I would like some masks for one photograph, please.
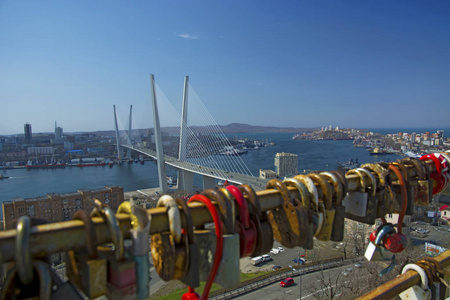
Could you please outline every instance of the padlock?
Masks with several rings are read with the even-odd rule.
[[[227,188],[233,196],[235,200],[238,205],[239,211],[239,221],[236,221],[235,226],[235,231],[239,234],[240,242],[240,258],[244,257],[249,256],[255,251],[256,245],[257,234],[256,227],[254,223],[250,218],[249,212],[248,208],[247,203],[240,190],[236,186],[232,185],[228,185]]]
[[[319,234],[322,229],[323,225],[325,222],[325,209],[322,201],[319,204],[319,199],[318,192],[313,180],[309,177],[305,175],[295,175],[293,179],[297,179],[307,187],[310,197],[310,202],[312,213],[312,231],[313,233],[311,238],[311,229],[310,229],[304,249],[313,249],[313,238]]]
[[[414,193],[414,189],[411,187],[410,182],[411,181],[409,173],[407,169],[403,164],[397,162],[393,162],[390,164],[398,168],[402,175],[405,182],[407,194],[407,200],[406,215],[413,215],[414,213],[414,205],[413,201]],[[402,202],[401,189],[400,185],[399,180],[397,181],[392,183],[392,186],[396,195],[396,200],[400,207]]]
[[[411,158],[405,158],[400,161],[405,165],[408,165],[414,167],[417,175],[415,180],[410,180],[410,186],[413,191],[413,204],[420,206],[430,206],[430,183],[426,176],[426,171],[424,166],[419,159]]]
[[[17,266],[21,264],[21,262],[16,261],[16,264],[11,267],[6,274],[1,291],[0,299],[50,299],[52,291],[52,283],[48,265],[42,261],[34,260],[26,267],[31,270],[32,274],[30,282],[25,285],[20,278]],[[38,276],[34,279],[34,271]]]
[[[394,253],[391,252],[384,248],[383,243],[383,239],[389,234],[391,234],[396,231],[393,227],[389,226],[391,224],[383,224],[377,229],[376,234],[374,239],[372,233],[370,237],[370,241],[368,245],[364,257],[369,261],[383,261],[392,260],[394,257]]]
[[[164,195],[157,201],[157,207],[165,206],[168,217],[170,232],[155,233],[151,237],[151,249],[154,266],[160,278],[166,281],[183,278],[186,274],[188,265],[187,261],[188,257],[188,247],[187,237],[182,235],[181,219],[177,203],[170,195]]]
[[[429,155],[424,155],[419,159],[424,161],[428,160],[432,160],[434,164],[436,171],[434,172],[430,172],[430,177],[432,184],[432,193],[433,195],[437,194],[441,192],[445,184],[446,179],[444,175],[442,173],[442,167],[441,162],[436,156],[432,154],[427,154]]]
[[[332,203],[335,214],[331,233],[330,240],[335,242],[339,242],[343,241],[344,237],[345,223],[345,208],[342,204],[343,198],[345,197],[343,185],[341,181],[337,175],[331,172],[323,172],[319,173],[326,178],[332,183],[333,187],[333,201]]]
[[[253,213],[251,213],[251,217],[256,226],[257,234],[257,240],[255,250],[251,256],[253,257],[260,256],[267,253],[272,249],[273,245],[274,236],[273,235],[272,227],[269,222],[267,217],[267,213],[262,211],[259,199],[256,194],[253,188],[246,184],[242,184],[238,186],[244,196],[246,196],[249,201],[252,208]]]
[[[361,176],[366,176],[370,181],[370,187],[367,198],[367,203],[365,215],[363,217],[357,216],[352,216],[352,220],[370,225],[374,225],[377,217],[378,208],[379,204],[379,200],[383,200],[384,196],[382,191],[378,192],[377,189],[377,182],[375,178],[368,168],[369,166],[366,165],[366,168],[357,168],[356,171],[361,172]]]
[[[284,184],[279,179],[272,179],[266,184],[266,189],[270,189],[274,188],[278,190],[283,200],[282,206],[273,210],[270,210],[268,214],[269,220],[272,226],[274,236],[276,240],[286,247],[293,248],[297,246],[300,237],[299,218],[298,213],[294,206],[288,190]]]
[[[343,203],[345,207],[345,217],[350,219],[354,216],[359,217],[364,217],[366,216],[368,196],[366,189],[366,184],[365,184],[363,176],[361,172],[354,169],[350,169],[345,176],[346,177],[354,174],[358,175],[360,182],[361,187],[359,191],[349,192],[346,194]]]
[[[188,257],[187,271],[184,277],[179,279],[183,282],[192,288],[199,287],[200,283],[198,263],[199,257],[198,249],[195,243],[194,238],[194,229],[193,222],[190,210],[185,201],[179,198],[175,198],[177,204],[181,206],[184,213],[184,217],[186,225],[185,229],[188,239],[189,246]]]
[[[117,211],[118,214],[123,213],[129,215],[130,217],[132,227],[130,230],[131,240],[132,238],[131,254],[136,266],[136,293],[137,299],[147,299],[149,296],[149,283],[150,279],[149,268],[149,259],[148,254],[150,250],[149,247],[149,236],[151,220],[146,210],[142,207],[135,205],[132,199],[130,201],[121,203]]]
[[[87,251],[70,251],[66,252],[66,273],[70,281],[80,288],[89,298],[96,298],[106,294],[107,282],[107,263],[106,259],[98,257],[97,244],[97,235],[91,219],[90,219],[85,211],[81,210],[74,213],[74,219],[82,221],[84,225],[86,236],[86,241]]]
[[[195,242],[198,246],[199,250],[199,272],[201,277],[203,272],[209,272],[208,276],[202,295],[202,299],[208,299],[208,294],[211,286],[215,278],[218,268],[219,268],[223,252],[223,235],[222,224],[218,213],[216,209],[209,199],[205,195],[195,194],[188,201],[188,203],[197,202],[203,203],[209,211],[212,217],[215,227],[215,241],[210,240],[211,232],[210,230],[198,230],[194,231],[194,236]],[[185,297],[197,297],[192,288],[189,288],[189,291]],[[238,255],[235,259],[239,259]]]
[[[232,288],[238,286],[240,282],[240,266],[238,257],[240,257],[240,235],[235,232],[235,228],[233,228],[233,222],[234,216],[232,215],[231,202],[226,199],[226,196],[219,191],[211,189],[206,189],[201,194],[216,202],[219,207],[219,215],[221,216],[223,229],[223,252],[219,267],[216,274],[214,281],[215,282],[225,288]],[[231,186],[227,186],[227,188]]]
[[[324,224],[319,234],[315,236],[317,240],[328,241],[330,240],[333,227],[335,212],[332,206],[333,199],[332,188],[330,184],[327,179],[323,176],[319,174],[315,173],[311,173],[306,175],[309,177],[316,183],[320,186],[322,194],[320,197],[319,203],[322,202],[325,208]]]
[[[96,206],[91,213],[91,217],[95,217],[98,216],[103,218],[109,229],[114,246],[114,252],[110,251],[110,249],[102,249],[99,253],[100,257],[105,257],[108,263],[107,266],[108,279],[106,296],[111,299],[136,299],[136,280],[135,261],[125,257],[124,240],[113,211],[108,207],[102,207],[101,201],[95,200]]]
[[[300,217],[299,220],[300,221],[299,226],[301,234],[297,245],[305,249],[311,249],[313,246],[314,229],[313,226],[313,213],[311,209],[311,205],[310,196],[306,186],[299,180],[295,178],[287,178],[282,181],[287,186],[294,186],[298,190],[300,195],[299,199],[295,199],[296,204],[295,206],[297,210]]]
[[[428,284],[428,279],[427,275],[423,269],[417,265],[413,264],[408,264],[402,269],[402,274],[406,273],[409,270],[414,270],[420,275],[421,279],[421,286],[415,285],[402,292],[398,296],[403,300],[430,300],[432,295],[431,291]]]

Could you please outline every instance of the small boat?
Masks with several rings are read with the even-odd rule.
[[[0,175],[0,180],[6,179],[10,178],[9,177],[2,175]]]
[[[77,167],[87,167],[100,166],[104,166],[107,164],[103,162],[101,163],[81,163],[77,164]]]
[[[112,168],[114,164],[113,162],[109,162],[109,164],[108,164],[110,168]]]

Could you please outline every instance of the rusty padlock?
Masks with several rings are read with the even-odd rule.
[[[333,187],[333,207],[335,214],[331,233],[330,240],[333,241],[338,242],[342,241],[344,237],[345,221],[345,208],[342,204],[343,199],[345,195],[344,193],[344,189],[343,185],[341,181],[337,175],[331,172],[321,172],[320,174],[326,178],[332,183]]]
[[[296,210],[287,188],[279,179],[272,179],[266,184],[266,189],[277,189],[279,192],[283,200],[282,206],[268,212],[269,221],[271,223],[275,239],[286,247],[293,248],[297,246],[300,238],[300,234],[302,234],[298,225],[300,224],[297,210]]]
[[[31,281],[25,285],[19,275],[18,267],[17,263],[8,270],[1,290],[0,299],[50,299],[52,292],[52,281],[50,275],[49,268],[47,264],[41,261],[33,260],[27,267],[31,272]],[[34,278],[34,271],[37,275],[37,278]]]
[[[223,252],[220,264],[215,277],[214,282],[215,282],[225,288],[230,288],[238,286],[240,282],[240,266],[238,257],[240,257],[240,237],[238,233],[235,233],[235,229],[232,221],[234,217],[232,213],[231,203],[224,194],[219,191],[211,189],[207,189],[200,193],[218,204],[219,208],[219,214],[222,220],[223,234]]]
[[[304,207],[307,213],[306,219],[300,219],[301,222],[306,224],[301,224],[301,227],[304,227],[306,231],[306,236],[303,242],[299,240],[299,246],[303,248],[308,250],[313,249],[314,244],[314,240],[315,228],[317,228],[317,224],[313,224],[315,219],[317,222],[317,215],[315,215],[316,204],[318,203],[318,196],[317,199],[317,203],[312,204],[311,195],[309,191],[307,186],[298,178],[294,177],[295,178],[286,178],[283,182],[288,186],[292,186],[296,187],[300,195],[300,199],[295,199],[297,209]],[[304,176],[310,185],[315,188],[314,184],[311,179],[303,175],[298,176]]]
[[[111,299],[136,299],[136,284],[135,265],[134,261],[126,257],[125,256],[124,241],[114,213],[109,207],[103,207],[102,203],[98,200],[95,200],[96,207],[91,213],[91,217],[102,217],[109,229],[114,246],[114,253],[108,247],[107,249],[103,248],[99,253],[100,257],[105,257],[108,263],[107,267],[108,279],[106,296]]]
[[[407,202],[406,215],[413,215],[414,211],[414,205],[413,201],[414,193],[414,189],[411,188],[411,184],[410,183],[411,181],[409,173],[406,167],[402,164],[398,162],[392,162],[391,165],[393,165],[397,167],[401,173],[405,181],[407,193],[407,197],[408,201]],[[402,190],[401,189],[399,181],[398,179],[397,181],[393,182],[392,186],[396,195],[396,199],[399,206],[400,207],[402,202],[402,198],[400,190]]]
[[[333,225],[335,215],[335,211],[332,206],[332,188],[329,183],[325,177],[317,173],[310,173],[306,175],[311,178],[314,182],[318,184],[322,193],[319,200],[319,207],[321,201],[324,205],[325,211],[324,224],[320,232],[316,237],[316,239],[324,241],[330,241]]]
[[[151,249],[154,266],[160,278],[166,281],[183,278],[187,272],[188,266],[188,251],[189,247],[187,237],[182,234],[181,221],[180,213],[176,202],[170,195],[164,195],[157,201],[157,207],[165,206],[168,217],[170,232],[165,232],[153,234],[151,237]]]
[[[313,180],[309,177],[305,175],[295,175],[294,178],[297,179],[307,187],[308,192],[310,196],[310,204],[312,212],[312,239],[311,236],[311,228],[308,234],[307,241],[303,249],[312,249],[313,245],[313,238],[319,234],[325,222],[325,208],[323,202],[319,202],[319,195],[316,187]]]
[[[405,158],[400,161],[406,166],[411,166],[415,169],[416,173],[416,177],[410,181],[410,186],[413,191],[412,198],[414,205],[423,206],[430,206],[430,197],[429,199],[430,191],[430,182],[426,178],[426,171],[423,165],[420,160],[413,158]]]
[[[251,217],[256,226],[257,234],[257,238],[255,250],[252,254],[251,257],[260,256],[267,253],[272,249],[273,245],[274,236],[273,235],[272,227],[269,222],[267,217],[267,213],[262,211],[259,199],[256,194],[252,187],[246,184],[242,184],[238,186],[241,191],[247,198],[250,202],[252,209]]]
[[[194,239],[194,229],[193,222],[190,210],[188,206],[185,201],[179,198],[174,199],[178,205],[182,207],[183,212],[186,226],[185,229],[185,233],[187,236],[189,246],[188,255],[187,266],[187,270],[184,277],[179,279],[184,283],[193,288],[200,286],[199,270],[198,266],[199,254],[197,246]]]
[[[79,220],[83,222],[86,234],[86,241],[87,251],[75,251],[71,250],[66,253],[66,273],[70,281],[80,288],[89,298],[96,298],[106,294],[107,284],[107,262],[105,258],[99,258],[97,248],[97,237],[95,229],[91,220],[85,211],[81,210],[75,212],[73,219]]]
[[[310,247],[309,239],[307,238],[313,236],[313,226],[312,222],[313,216],[312,214],[310,200],[308,191],[306,187],[300,180],[293,178],[287,178],[282,181],[287,186],[293,186],[299,191],[300,195],[300,199],[296,198],[294,199],[295,203],[295,207],[298,211],[299,219],[300,237],[298,241],[298,246],[302,247],[306,249]]]

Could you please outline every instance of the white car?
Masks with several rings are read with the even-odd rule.
[[[275,248],[273,248],[270,250],[270,254],[271,254],[275,255],[279,253],[279,250]]]
[[[262,255],[262,257],[264,262],[269,261],[273,260],[272,259],[270,255]]]
[[[281,247],[277,247],[277,249],[280,253],[281,252],[285,251],[285,249]]]

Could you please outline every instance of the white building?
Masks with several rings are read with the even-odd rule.
[[[275,171],[279,178],[282,178],[298,174],[298,154],[286,153],[282,152],[284,153],[277,153],[275,157]]]

